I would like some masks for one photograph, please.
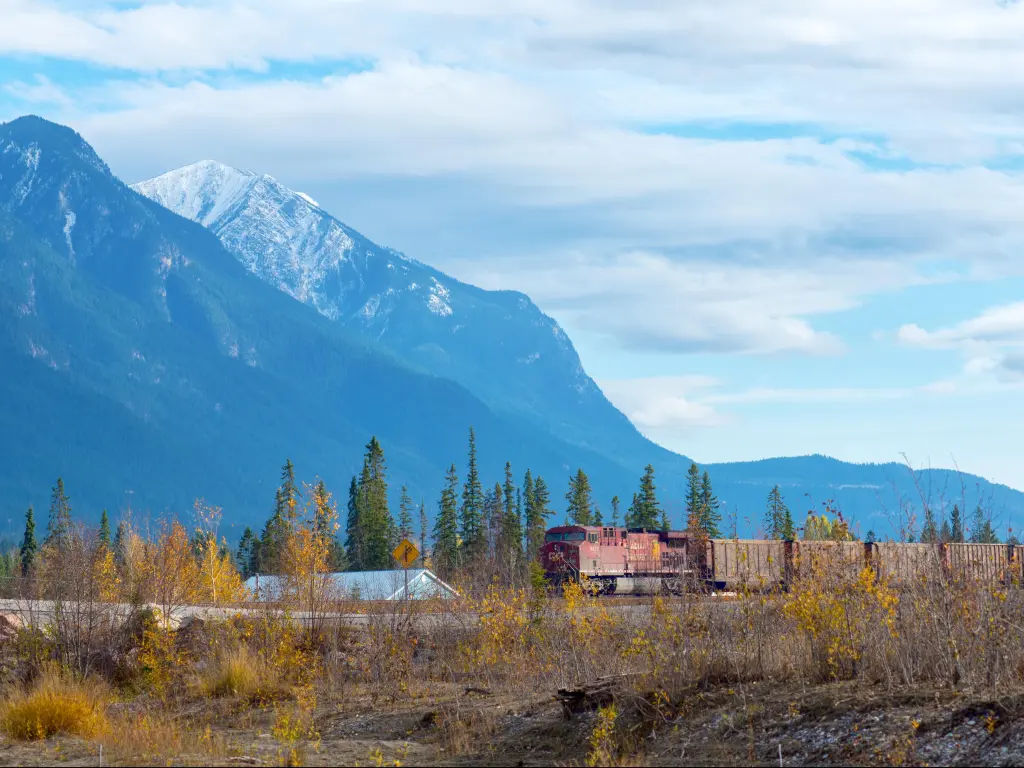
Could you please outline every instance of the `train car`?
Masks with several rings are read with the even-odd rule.
[[[787,543],[780,540],[713,539],[706,542],[708,578],[713,586],[718,589],[759,591],[776,589],[785,584],[787,569]]]
[[[649,594],[664,591],[679,591],[683,589],[683,582],[690,574],[687,558],[687,535],[682,531],[665,532],[602,526],[556,526],[547,531],[539,553],[539,560],[549,580],[556,584],[584,577],[601,594]]]
[[[856,580],[864,567],[869,563],[864,543],[843,541],[800,541],[792,542],[791,555],[789,565],[791,579],[824,578],[846,582]]]
[[[928,580],[934,581],[940,578],[945,565],[944,554],[940,544],[919,543],[876,542],[868,545],[870,564],[880,579],[895,587],[907,587]]]
[[[946,547],[946,560],[951,578],[958,582],[977,581],[989,583],[999,583],[1011,578],[1013,547],[1001,544],[949,543]]]

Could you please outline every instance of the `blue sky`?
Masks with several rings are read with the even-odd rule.
[[[704,463],[819,452],[854,461],[910,460],[916,466],[954,466],[1024,490],[1019,434],[1024,426],[1024,89],[1024,6],[980,0],[775,0],[633,0],[629,3],[604,0],[348,0],[123,2],[4,0],[0,33],[0,120],[32,112],[75,126],[125,181],[134,182],[206,157],[273,175],[370,237],[483,287],[521,289],[566,327],[592,376],[647,435]]]

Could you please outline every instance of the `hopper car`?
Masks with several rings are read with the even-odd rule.
[[[761,590],[784,589],[795,579],[826,571],[830,578],[852,580],[859,578],[865,566],[870,566],[877,576],[898,587],[939,576],[951,581],[982,581],[991,583],[1018,584],[1024,580],[1024,547],[1000,544],[797,541],[745,539],[709,539],[692,536],[686,531],[662,531],[637,528],[568,525],[549,528],[537,557],[549,581],[555,584],[584,579],[599,594],[635,595],[715,590]]]

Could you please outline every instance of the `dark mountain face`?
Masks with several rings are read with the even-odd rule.
[[[623,513],[647,461],[658,469],[658,492],[675,525],[682,525],[686,459],[645,442],[611,406],[572,371],[579,363],[567,339],[557,339],[556,325],[515,293],[481,291],[390,251],[378,259],[355,233],[318,220],[324,234],[339,231],[355,243],[350,263],[312,285],[360,286],[354,305],[339,304],[337,318],[299,302],[228,253],[214,234],[125,187],[75,132],[33,117],[0,126],[0,436],[0,529],[17,530],[27,504],[45,507],[50,486],[63,475],[77,513],[94,520],[102,506],[184,514],[197,496],[223,507],[228,527],[262,522],[271,508],[280,464],[289,456],[305,479],[320,475],[340,499],[371,435],[377,435],[386,449],[393,488],[404,483],[433,510],[446,467],[454,461],[464,475],[468,426],[475,426],[484,483],[498,481],[508,459],[519,478],[527,467],[547,478],[557,515],[569,473],[583,466],[605,514],[612,494],[620,495]],[[883,509],[898,510],[902,499],[917,503],[915,478],[898,466],[855,466],[817,456],[709,466],[718,496],[738,516],[740,533],[755,533],[771,486],[780,482],[797,519],[830,497],[865,530],[886,526]],[[966,507],[988,503],[1003,524],[1024,513],[1024,494],[966,476]],[[940,486],[960,488],[960,481],[938,471],[917,477],[937,495]],[[519,401],[506,411],[488,404],[497,388]],[[547,368],[520,361],[537,352],[556,363]],[[298,292],[302,270],[278,276]],[[428,358],[463,360],[450,370]],[[461,311],[475,319],[456,331]],[[443,341],[465,332],[466,346]],[[544,419],[563,419],[562,433]],[[453,379],[480,389],[479,398]],[[357,307],[341,323],[342,307]],[[622,435],[623,448],[607,447]]]
[[[363,445],[376,433],[387,450],[393,482],[406,482],[431,504],[449,463],[464,464],[468,426],[476,426],[482,465],[496,476],[509,459],[519,475],[528,466],[550,477],[553,488],[581,461],[608,478],[608,488],[632,482],[632,477],[607,459],[557,443],[538,431],[502,419],[457,384],[414,371],[371,340],[351,333],[250,274],[209,232],[140,196],[116,179],[75,132],[35,118],[24,118],[0,127],[0,353],[3,448],[0,487],[11,516],[18,517],[30,501],[40,504],[57,476],[62,474],[81,511],[97,515],[101,506],[118,507],[129,497],[135,507],[183,512],[198,495],[224,507],[226,517],[239,524],[260,521],[272,504],[277,468],[289,455],[306,478],[320,474],[340,497],[359,463]]]
[[[275,179],[204,160],[134,185],[134,189],[173,211],[209,228],[232,254],[253,273],[346,328],[384,343],[404,360],[466,387],[496,411],[521,419],[552,434],[558,440],[606,455],[638,478],[647,462],[684,471],[689,462],[646,439],[607,399],[585,371],[568,335],[525,295],[510,291],[487,291],[459,281],[427,265],[372,242],[323,210],[315,201],[278,183]]]

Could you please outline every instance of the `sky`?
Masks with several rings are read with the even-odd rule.
[[[0,0],[0,121],[31,113],[73,126],[129,184],[206,157],[276,177],[369,237],[479,286],[523,290],[567,329],[592,377],[646,435],[703,463],[822,453],[852,461],[910,461],[914,466],[955,467],[1024,490],[1024,184],[1024,5],[1012,0],[557,0],[281,0],[157,2]]]

